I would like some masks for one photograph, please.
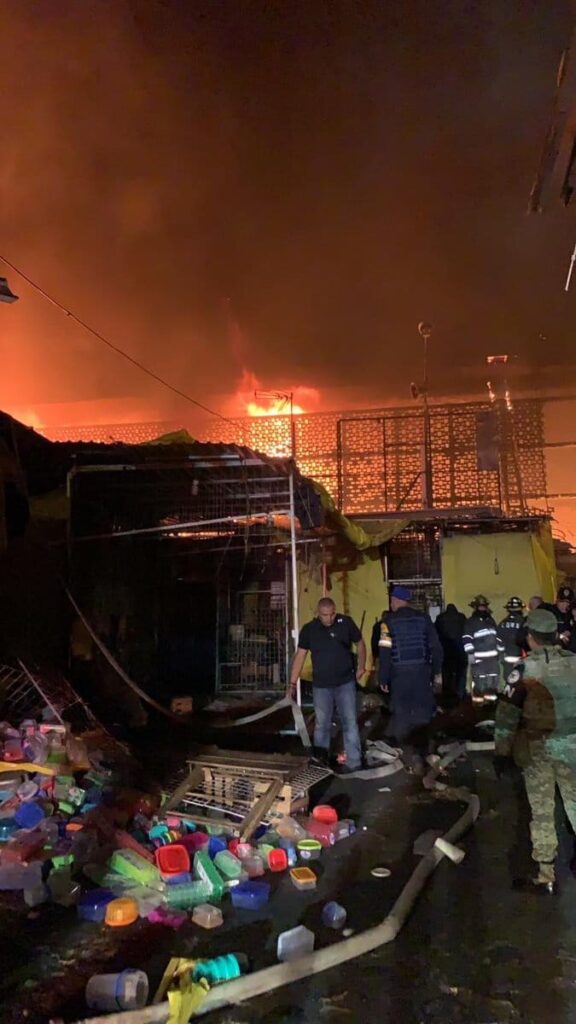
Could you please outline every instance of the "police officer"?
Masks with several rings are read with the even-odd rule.
[[[508,678],[514,667],[521,656],[523,644],[525,643],[525,619],[523,614],[524,604],[518,596],[512,596],[505,605],[508,613],[497,626],[497,635],[503,646],[502,658],[504,682],[508,683]]]
[[[568,586],[562,586],[558,589],[556,601],[555,605],[542,605],[546,610],[550,610],[556,617],[558,625],[558,633],[560,641],[563,645],[567,645],[569,640],[570,633],[572,625],[571,608],[574,603],[574,592],[572,588]]]
[[[522,768],[532,815],[531,825],[532,855],[538,867],[536,878],[524,881],[523,887],[536,892],[552,892],[555,880],[555,858],[558,846],[555,825],[555,790],[557,785],[570,823],[576,833],[576,655],[561,649],[557,641],[557,619],[549,610],[539,608],[527,617],[527,640],[531,653],[516,665],[496,709],[495,744],[495,768],[499,776],[514,762]]]
[[[467,655],[471,668],[473,684],[472,700],[481,703],[485,700],[495,700],[499,688],[500,674],[499,656],[503,651],[503,645],[499,638],[495,621],[492,616],[487,598],[480,593],[470,603],[470,607],[474,609],[473,613],[467,620],[463,637],[464,650]]]
[[[427,728],[435,713],[436,707],[433,684],[441,685],[442,649],[438,637],[429,616],[411,607],[409,603],[412,598],[411,591],[402,586],[394,586],[390,598],[390,611],[385,613],[379,625],[380,634],[378,643],[379,673],[379,685],[390,694],[390,705],[391,717],[388,729],[389,736],[399,742],[410,741],[420,755],[425,754],[428,740]]]

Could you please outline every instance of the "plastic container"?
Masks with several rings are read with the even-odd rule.
[[[249,881],[240,884],[231,890],[231,898],[232,904],[236,909],[258,910],[267,904],[270,896],[270,886],[267,882]]]
[[[12,891],[26,889],[30,889],[41,883],[42,879],[42,863],[39,861],[33,861],[29,864],[18,863],[0,864],[0,890],[5,891]]]
[[[0,842],[4,843],[11,839],[14,832],[19,828],[13,816],[8,818],[0,819]]]
[[[254,854],[254,849],[250,843],[245,843],[239,842],[236,849],[236,856],[242,861]]]
[[[69,907],[77,903],[81,895],[81,888],[79,884],[72,880],[70,869],[69,867],[62,867],[50,873],[47,883],[51,899],[56,903],[62,906]]]
[[[207,981],[210,987],[214,985],[238,978],[242,974],[240,963],[236,955],[232,954],[228,954],[205,961],[200,961],[194,965],[192,973],[193,981],[196,982],[203,980]]]
[[[297,867],[291,869],[290,874],[291,879],[294,885],[298,890],[303,891],[312,890],[316,888],[317,882],[317,877],[313,871],[307,867]]]
[[[24,890],[24,901],[27,906],[31,908],[44,904],[49,899],[49,891],[45,883],[39,882]]]
[[[333,823],[328,824],[318,821],[313,818],[308,818],[306,824],[307,830],[310,837],[319,841],[323,847],[329,847],[334,845],[335,839],[333,829]]]
[[[336,930],[343,928],[347,919],[347,913],[346,909],[336,902],[332,901],[325,904],[322,911],[322,923],[326,926]]]
[[[19,828],[26,829],[34,829],[42,822],[45,817],[45,812],[42,806],[32,800],[20,804],[15,813],[14,818]]]
[[[15,796],[18,787],[25,781],[25,776],[18,772],[8,772],[0,774],[0,805]]]
[[[16,795],[21,802],[26,802],[35,798],[39,792],[39,785],[33,781],[28,781],[19,785],[16,791]]]
[[[307,834],[305,828],[295,818],[288,816],[284,816],[276,825],[276,830],[280,837],[290,840],[295,843],[302,839],[306,838]]]
[[[147,975],[142,971],[134,969],[127,969],[118,974],[95,975],[89,980],[85,992],[85,998],[88,1008],[107,1011],[128,1010],[138,1010],[144,1008],[148,999],[149,985]]]
[[[321,823],[330,825],[336,823],[338,820],[338,815],[335,809],[331,805],[325,804],[319,804],[313,809],[312,814],[313,819]]]
[[[208,853],[213,860],[219,852],[227,851],[227,845],[224,839],[223,839],[218,836],[213,835],[209,837],[208,846]]]
[[[83,893],[78,902],[77,907],[78,916],[82,920],[94,922],[100,922],[104,920],[108,904],[116,898],[114,893],[110,890],[106,889],[96,889]]]
[[[161,876],[164,883],[168,886],[191,883],[193,879],[190,871],[187,871],[176,874],[168,875],[163,875]]]
[[[126,890],[123,894],[125,897],[133,899],[137,904],[140,917],[148,917],[149,914],[160,906],[164,899],[163,895],[157,890],[151,889],[144,887],[136,887]]]
[[[193,881],[186,885],[176,885],[168,887],[165,894],[165,901],[168,907],[179,909],[188,909],[205,902],[213,896],[213,888],[209,881],[205,879]]]
[[[337,842],[349,837],[356,831],[356,825],[352,819],[344,819],[337,822],[332,826],[335,842]]]
[[[204,881],[210,884],[212,890],[210,894],[211,898],[217,902],[222,898],[224,887],[223,880],[212,860],[208,851],[203,849],[198,851],[194,857],[194,871],[200,880]]]
[[[194,908],[192,916],[192,922],[197,925],[206,929],[212,929],[223,925],[223,916],[220,909],[209,904],[200,904]]]
[[[38,855],[42,849],[46,840],[44,834],[40,831],[27,833],[18,833],[15,837],[11,838],[2,851],[2,864],[11,864],[28,862]]]
[[[15,737],[14,738],[10,738],[5,741],[2,756],[3,761],[14,762],[23,761],[24,757],[21,740]]]
[[[273,872],[281,872],[286,870],[288,866],[288,857],[287,852],[283,849],[277,848],[279,849],[273,849],[268,855],[268,867]]]
[[[199,831],[186,834],[179,839],[179,844],[185,847],[192,856],[195,853],[209,844],[209,837],[205,832]]]
[[[150,911],[148,915],[148,920],[152,923],[161,924],[177,931],[188,919],[187,913],[174,908],[168,908],[162,904]]]
[[[157,888],[162,883],[157,867],[131,849],[115,850],[110,860],[110,868],[125,877],[130,878],[143,885]]]
[[[304,926],[300,925],[288,931],[281,933],[278,938],[277,949],[277,957],[280,962],[285,962],[295,960],[312,952],[314,948],[315,937],[313,932],[308,929]]]
[[[297,845],[298,854],[301,860],[306,861],[318,859],[321,855],[322,851],[322,846],[319,840],[315,839],[307,839],[303,840],[300,840]]]
[[[114,831],[114,841],[117,848],[123,850],[130,850],[136,853],[144,860],[154,865],[154,855],[145,847],[135,837],[125,830],[119,828]]]
[[[243,868],[250,878],[256,878],[262,876],[264,873],[264,862],[262,858],[259,854],[253,854],[242,861]]]
[[[237,857],[238,855],[237,851],[241,841],[237,838],[233,838],[228,840],[227,847],[232,854]]]
[[[120,897],[108,902],[105,909],[105,923],[111,927],[123,927],[131,924],[139,918],[139,910],[138,905],[134,899],[127,897]]]
[[[225,879],[238,879],[242,871],[242,862],[228,850],[224,850],[217,853],[214,859],[214,864],[218,870]]]
[[[182,845],[176,844],[159,847],[155,851],[155,860],[158,868],[162,875],[176,875],[190,871],[190,855],[187,849]]]
[[[288,867],[296,867],[298,860],[298,855],[295,843],[291,840],[285,838],[281,838],[280,843],[280,848],[286,851],[288,863]]]

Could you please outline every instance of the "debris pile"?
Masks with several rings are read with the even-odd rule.
[[[296,892],[316,889],[317,877],[313,864],[326,850],[355,831],[353,819],[339,820],[333,806],[319,805],[309,814],[275,816],[266,824],[254,824],[249,836],[220,820],[212,822],[162,809],[160,796],[124,791],[114,770],[61,723],[27,720],[16,727],[6,722],[0,723],[0,891],[21,891],[24,903],[32,909],[51,902],[74,909],[81,920],[116,929],[129,927],[142,918],[174,930],[189,922],[203,929],[216,929],[224,923],[220,904],[228,897],[233,908],[259,910],[269,902],[273,878],[286,873]],[[116,1004],[128,1009],[140,1005],[148,989],[139,972],[131,969],[116,976],[98,976],[86,994],[91,1008],[109,1008],[111,987],[123,994]],[[313,948],[313,934],[298,928],[283,941],[281,961]],[[323,919],[329,928],[341,929],[347,912],[336,904],[328,905]],[[210,975],[189,974],[190,985],[203,984],[203,992],[216,982],[221,964]]]

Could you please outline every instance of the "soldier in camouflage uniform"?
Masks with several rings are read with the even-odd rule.
[[[528,616],[526,625],[529,655],[518,663],[510,675],[504,692],[497,706],[495,736],[495,767],[499,776],[514,761],[523,771],[532,818],[530,827],[534,859],[539,867],[536,878],[525,883],[525,887],[537,892],[553,892],[555,877],[554,863],[558,845],[554,819],[555,791],[558,786],[569,821],[576,832],[576,656],[558,646],[556,617],[549,610],[537,609]]]

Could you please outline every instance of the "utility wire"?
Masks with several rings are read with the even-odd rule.
[[[102,343],[160,384],[193,405],[225,422],[229,423],[238,429],[238,423],[205,405],[184,392],[118,346],[111,342],[102,334],[64,306],[4,256],[0,255],[0,260],[61,312]]]

